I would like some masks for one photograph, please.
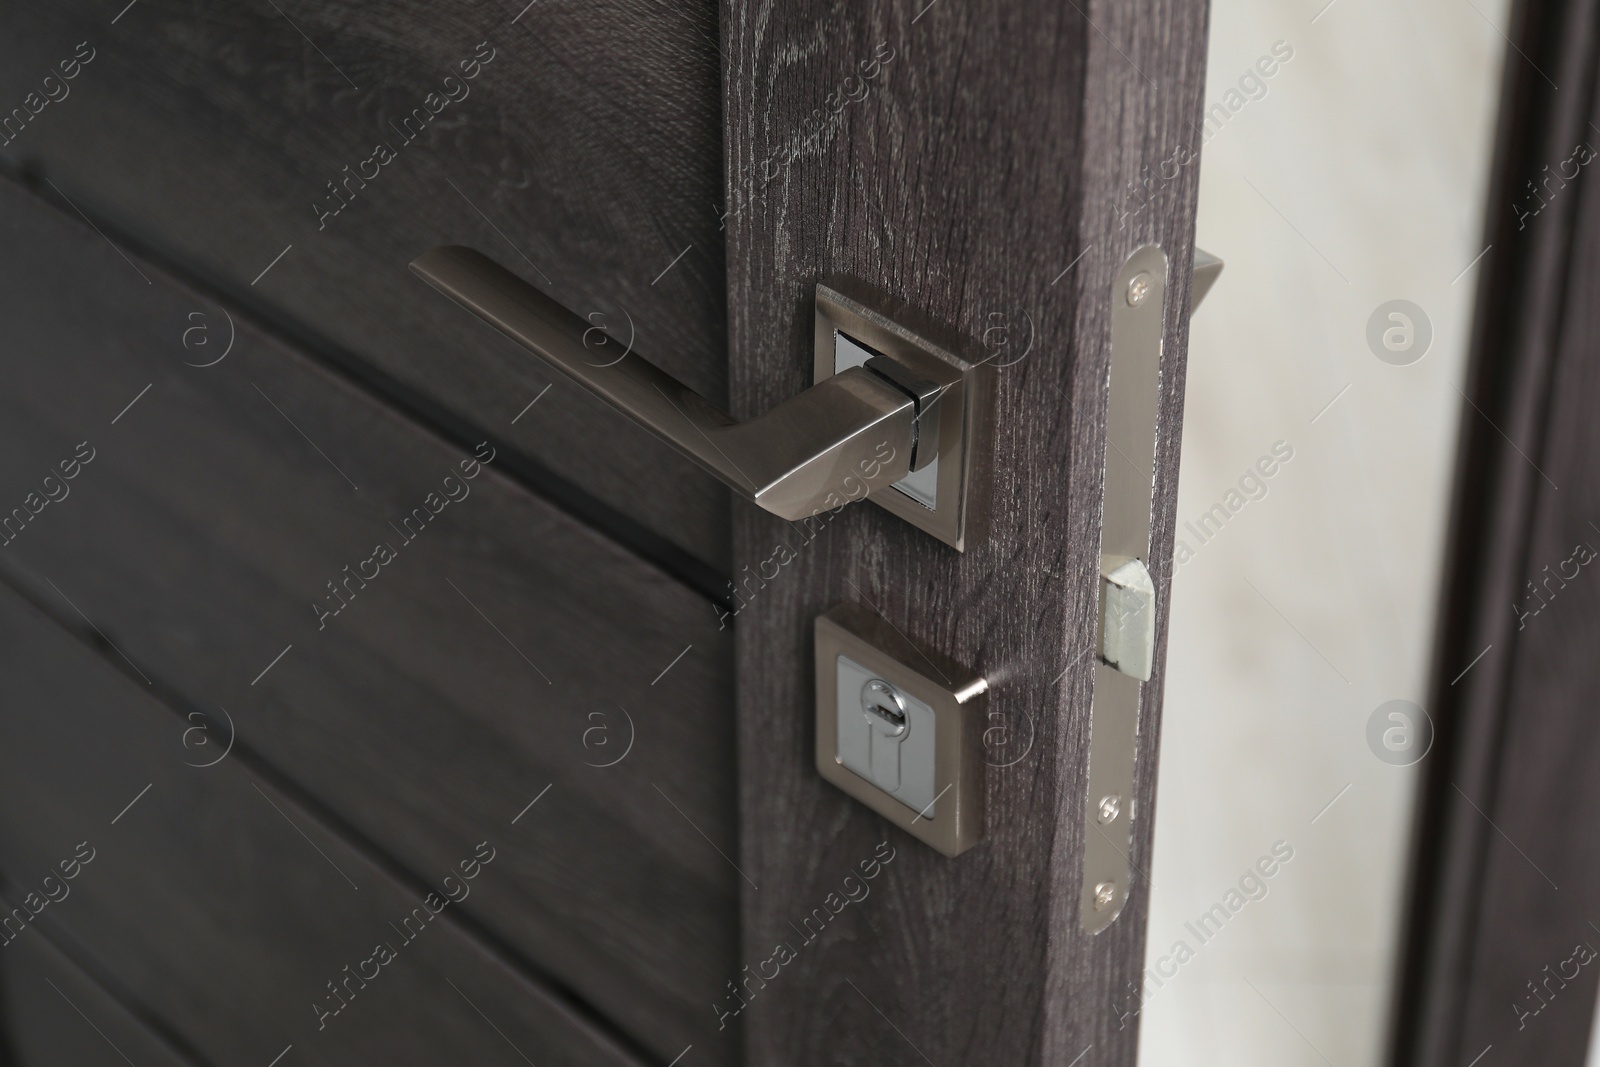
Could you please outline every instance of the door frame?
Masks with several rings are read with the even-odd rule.
[[[1414,832],[1411,881],[1391,1025],[1391,1062],[1399,1067],[1456,1067],[1515,1062],[1558,1066],[1585,1064],[1600,968],[1578,965],[1578,976],[1559,977],[1579,941],[1600,948],[1600,849],[1587,841],[1600,811],[1600,793],[1571,775],[1575,761],[1600,759],[1600,744],[1590,735],[1600,674],[1584,651],[1593,641],[1596,594],[1582,586],[1549,603],[1549,617],[1530,619],[1530,583],[1547,581],[1549,546],[1583,536],[1600,548],[1600,533],[1571,527],[1600,487],[1600,476],[1576,464],[1586,427],[1560,404],[1575,391],[1600,399],[1600,384],[1582,388],[1584,371],[1600,344],[1600,323],[1584,313],[1593,302],[1600,188],[1589,173],[1548,183],[1580,143],[1600,144],[1600,112],[1595,111],[1600,25],[1593,6],[1562,0],[1514,0],[1508,39],[1468,376],[1464,384],[1454,506],[1440,598],[1429,710],[1435,730],[1432,752],[1425,758]],[[1529,1000],[1533,982],[1549,983],[1550,1000]]]

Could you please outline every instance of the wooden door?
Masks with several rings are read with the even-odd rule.
[[[709,4],[682,0],[367,5],[74,0],[13,11],[0,50],[0,161],[0,435],[0,653],[7,690],[0,792],[0,892],[10,910],[0,955],[5,1051],[16,1062],[199,1063],[1133,1063],[1160,702],[1161,646],[1138,708],[1125,907],[1104,931],[1087,933],[1080,915],[1090,776],[1112,312],[1129,256],[1153,244],[1165,254],[1149,556],[1162,635],[1175,497],[1204,51],[1205,4]],[[850,504],[819,530],[778,521],[451,305],[404,269],[422,251],[471,244],[737,417],[757,414],[811,384],[813,291],[824,276],[857,278],[980,347],[994,363],[987,536],[960,553],[872,504]],[[984,840],[949,859],[817,776],[811,626],[841,602],[871,610],[914,646],[986,677]],[[776,943],[817,907],[832,918],[767,980]],[[834,911],[844,877],[878,861],[869,896]]]

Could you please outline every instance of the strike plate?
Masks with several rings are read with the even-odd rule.
[[[987,683],[935,653],[916,648],[876,614],[846,603],[817,618],[815,625],[817,720],[815,763],[821,777],[947,856],[956,856],[978,842],[982,834],[984,813],[984,769],[979,732]]]
[[[1143,679],[1148,679],[1154,638],[1155,590],[1148,573],[1168,258],[1158,246],[1144,246],[1133,253],[1118,274],[1111,291],[1112,325],[1102,521],[1099,646],[1101,655],[1095,667],[1084,833],[1085,840],[1080,908],[1081,925],[1088,933],[1106,929],[1120,914],[1128,898],[1132,873],[1129,859]]]
[[[814,384],[881,354],[939,385],[933,419],[937,424],[935,458],[890,487],[874,491],[867,499],[960,551],[982,540],[987,531],[990,480],[988,470],[994,373],[976,343],[932,322],[915,309],[851,279],[831,278],[819,283],[816,290]],[[929,442],[919,424],[918,455],[925,453]]]

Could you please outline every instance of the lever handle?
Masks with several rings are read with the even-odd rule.
[[[618,359],[589,347],[585,337],[597,329],[478,251],[462,247],[440,247],[424,253],[409,265],[415,274],[577,384],[625,414],[764,509],[792,522],[836,507],[900,480],[933,459],[931,447],[916,455],[918,420],[937,427],[938,386],[920,380],[901,364],[882,356],[820,382],[755,418],[740,423],[648,361],[630,351]]]

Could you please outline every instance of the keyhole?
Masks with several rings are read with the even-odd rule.
[[[880,788],[892,793],[901,787],[901,745],[907,734],[909,724],[904,701],[894,687],[880,679],[872,679],[863,686],[861,693],[861,704],[864,716],[872,731],[869,746],[869,757],[873,779]]]
[[[889,738],[898,739],[907,731],[908,721],[904,703],[896,690],[887,683],[879,679],[873,679],[863,686],[861,698],[864,716],[875,732]]]

